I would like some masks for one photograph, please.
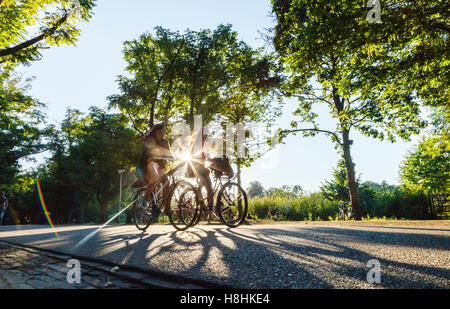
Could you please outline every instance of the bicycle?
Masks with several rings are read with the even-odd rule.
[[[185,181],[176,179],[175,174],[183,165],[181,163],[174,167],[173,164],[176,159],[173,157],[157,157],[156,160],[165,160],[169,162],[167,175],[169,176],[165,184],[160,183],[149,192],[151,186],[139,180],[135,182],[132,186],[136,188],[133,198],[134,222],[137,228],[145,232],[151,223],[158,222],[160,215],[164,214],[168,215],[170,223],[178,230],[185,230],[192,224],[198,211],[198,206],[195,202],[198,201],[198,194],[194,186]],[[175,193],[180,190],[184,193],[182,203],[178,200],[174,200]],[[194,196],[194,205],[188,204],[185,198],[190,196]],[[170,186],[165,197],[163,191],[164,186]],[[172,203],[176,204],[172,208]],[[170,206],[166,210],[166,205]]]
[[[352,219],[352,209],[351,204],[341,203],[341,205],[339,207],[338,219],[341,221],[343,221]],[[346,212],[347,210],[347,214]]]
[[[220,219],[223,223],[232,228],[239,226],[246,218],[248,210],[248,201],[246,192],[239,184],[234,182],[234,177],[230,177],[225,175],[220,171],[210,167],[209,170],[214,174],[214,180],[213,189],[211,195],[216,196],[216,203],[215,208],[212,202],[209,206],[208,203],[208,196],[201,193],[201,190],[198,179],[196,187],[199,193],[199,210],[196,215],[196,217],[191,226],[199,224],[202,216],[206,216],[209,220],[213,217]]]
[[[268,214],[267,214],[269,218],[275,221],[280,221],[282,217],[282,213],[281,210],[277,210],[277,208],[275,207],[269,207],[268,212]]]

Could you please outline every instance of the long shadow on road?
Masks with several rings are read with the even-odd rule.
[[[388,231],[363,230],[353,227],[340,228],[326,227],[306,227],[270,228],[256,227],[232,229],[222,227],[201,226],[185,232],[178,232],[159,227],[154,227],[154,233],[131,232],[124,233],[111,227],[93,238],[84,246],[82,254],[105,261],[139,268],[166,272],[187,278],[204,279],[241,288],[334,288],[373,287],[365,281],[369,269],[366,264],[371,259],[379,259],[382,269],[382,280],[378,287],[393,288],[450,288],[450,277],[448,255],[450,248],[450,237],[442,235],[402,232]],[[33,235],[5,237],[7,241],[33,243],[43,248],[48,247],[70,254],[75,243],[96,228],[92,227],[75,234],[70,231],[64,231],[59,233],[62,240],[59,245],[48,233]],[[447,256],[447,260],[441,261],[435,266],[409,261],[406,257],[410,254],[419,254],[423,258]]]
[[[289,230],[275,229],[257,229],[249,231],[244,229],[208,228],[200,227],[187,232],[170,232],[159,234],[152,234],[131,245],[106,254],[102,258],[119,258],[122,263],[136,263],[136,266],[156,268],[169,272],[174,272],[189,278],[204,278],[239,287],[250,288],[321,288],[344,287],[367,287],[366,278],[369,269],[366,265],[367,261],[375,258],[379,260],[384,270],[380,286],[396,288],[408,287],[435,288],[449,287],[450,272],[444,260],[441,267],[419,265],[396,259],[391,247],[386,249],[392,256],[384,257],[366,249],[375,246],[395,246],[400,252],[406,248],[448,251],[450,242],[447,236],[373,231],[362,231],[355,229],[343,229],[327,227]],[[119,241],[124,241],[119,236],[109,236]],[[335,241],[344,237],[347,241]]]

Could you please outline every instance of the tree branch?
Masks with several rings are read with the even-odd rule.
[[[7,48],[0,50],[0,57],[2,57],[10,55],[15,53],[21,50],[29,47],[39,42],[55,32],[67,19],[69,15],[69,14],[66,13],[61,19],[59,19],[53,27],[47,31],[34,38],[29,40],[10,48]],[[2,0],[0,0],[0,5],[1,3]]]
[[[332,135],[334,137],[334,141],[335,141],[340,145],[342,146],[343,145],[340,140],[338,136],[335,132],[328,131],[326,130],[314,129],[310,128],[312,129],[302,129],[288,130],[284,130],[280,131],[280,135],[285,134],[287,134],[299,132],[303,132],[307,131],[323,133]]]

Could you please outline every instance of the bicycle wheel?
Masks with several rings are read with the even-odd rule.
[[[228,182],[223,186],[219,192],[217,199],[218,214],[221,220],[228,226],[233,228],[239,226],[245,219],[247,215],[248,209],[248,202],[246,192],[236,183]]]
[[[137,228],[144,231],[147,229],[151,222],[151,212],[152,208],[150,202],[146,200],[146,194],[145,190],[141,190],[136,193],[133,198],[134,202],[133,208],[134,210],[134,222]]]
[[[199,206],[199,202],[198,193],[196,189],[189,183],[185,181],[180,181],[175,184],[171,191],[171,192],[168,204],[169,208],[168,215],[170,222],[176,229],[182,231],[187,229],[192,226],[195,222],[198,216]]]

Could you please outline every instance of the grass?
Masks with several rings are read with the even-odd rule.
[[[268,214],[269,208],[273,209],[280,214],[277,221],[338,221],[339,203],[327,200],[324,196],[319,193],[312,193],[298,196],[288,195],[276,195],[253,198],[249,200],[249,213],[257,220],[271,220]],[[427,207],[427,204],[419,199],[415,199],[409,196],[400,198],[393,198],[389,196],[381,195],[367,202],[362,202],[362,206],[361,211],[364,221],[394,221],[412,219],[428,219],[425,215]]]
[[[253,198],[249,200],[249,213],[256,219],[270,219],[268,215],[269,208],[274,208],[282,214],[278,217],[280,221],[318,221],[329,220],[330,217],[334,217],[339,212],[339,204],[326,200],[321,194],[313,193],[308,195],[292,196],[285,196],[279,195]]]

